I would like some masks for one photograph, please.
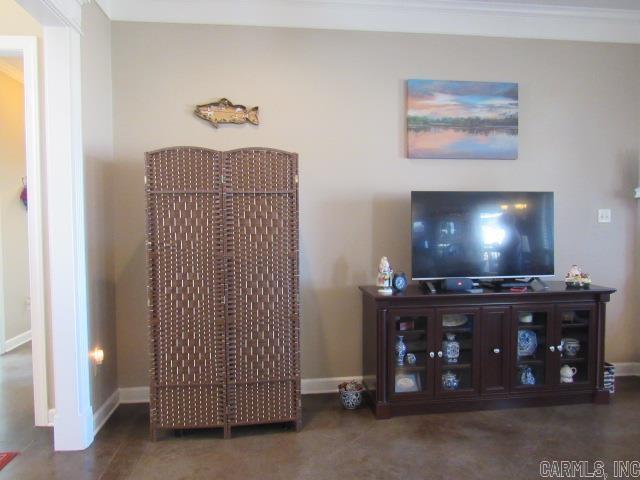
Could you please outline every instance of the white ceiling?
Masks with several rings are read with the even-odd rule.
[[[640,0],[359,0],[96,0],[114,21],[130,21],[309,28],[473,35],[525,38],[640,43]]]

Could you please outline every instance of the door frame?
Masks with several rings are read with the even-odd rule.
[[[46,191],[48,304],[50,316],[51,345],[50,358],[52,365],[55,409],[53,413],[54,447],[56,451],[85,450],[94,440],[94,422],[91,401],[90,358],[88,343],[88,293],[85,220],[84,163],[82,135],[81,68],[80,42],[82,31],[82,6],[91,0],[16,0],[42,27],[44,78],[43,82],[44,108],[44,157],[46,164]]]
[[[41,139],[40,125],[38,55],[37,37],[33,36],[0,36],[0,55],[13,54],[21,54],[23,61],[25,153],[27,176],[27,185],[29,200],[27,212],[28,234],[30,310],[33,380],[34,409],[35,423],[38,427],[49,425],[48,412],[48,401],[45,302],[43,207]],[[2,349],[4,350],[4,332],[1,333]]]

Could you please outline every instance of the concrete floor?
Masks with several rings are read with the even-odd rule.
[[[30,358],[28,348],[0,357],[0,450],[20,450],[21,454],[0,472],[0,479],[210,479],[416,479],[527,479],[539,478],[539,461],[544,460],[603,460],[611,476],[614,460],[640,460],[640,378],[618,379],[618,390],[610,406],[584,405],[405,417],[377,422],[367,409],[350,412],[341,410],[334,395],[308,396],[303,401],[304,428],[299,434],[277,426],[253,427],[233,431],[233,439],[224,441],[220,430],[190,432],[180,439],[168,434],[155,443],[148,441],[147,405],[122,405],[99,433],[92,447],[83,452],[53,453],[50,429],[32,428],[32,405],[27,381],[30,377]]]

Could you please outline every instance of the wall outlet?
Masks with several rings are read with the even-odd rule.
[[[599,209],[598,212],[598,223],[611,223],[611,209]]]

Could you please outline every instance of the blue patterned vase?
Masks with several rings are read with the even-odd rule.
[[[457,363],[460,353],[460,346],[459,342],[455,340],[455,333],[446,333],[447,340],[442,341],[442,349],[444,353],[445,360],[449,363]]]
[[[536,384],[536,380],[533,372],[531,367],[526,366],[524,367],[520,367],[520,381],[522,385],[534,385]]]
[[[404,366],[404,360],[407,350],[407,348],[403,341],[403,335],[397,335],[397,339],[395,347],[396,358],[396,362],[398,366]]]
[[[537,336],[535,332],[531,330],[525,329],[518,329],[518,356],[531,356],[536,352],[538,344],[537,341]]]
[[[457,376],[450,370],[442,374],[442,386],[444,390],[454,390],[458,389],[459,385],[459,380]]]

